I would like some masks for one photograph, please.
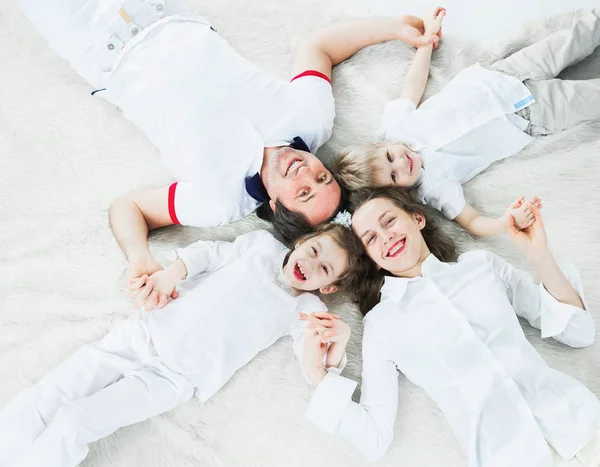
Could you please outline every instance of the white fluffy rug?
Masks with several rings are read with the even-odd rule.
[[[115,108],[90,94],[91,89],[50,49],[17,8],[15,0],[1,0],[0,15],[0,408],[24,387],[34,383],[82,344],[99,338],[132,312],[120,282],[126,263],[108,228],[107,209],[111,200],[127,190],[168,183],[170,179],[149,141]],[[86,467],[242,466],[361,466],[367,464],[346,442],[323,433],[303,418],[311,393],[286,339],[258,356],[205,405],[194,400],[168,414],[123,430],[93,446]],[[600,330],[600,247],[600,195],[597,188],[600,175],[600,124],[591,124],[536,142],[517,157],[494,166],[466,186],[468,200],[489,214],[501,214],[504,205],[520,194],[537,194],[544,198],[544,213],[551,244],[558,258],[576,263],[582,274],[590,307]],[[210,18],[240,52],[276,75],[287,77],[293,45],[301,35],[317,27],[350,16],[368,15],[370,0],[218,0],[194,0],[194,10]],[[325,158],[342,145],[368,137],[375,128],[385,101],[397,95],[412,52],[401,44],[391,43],[366,50],[335,70],[334,81],[338,115],[332,141],[320,152]],[[427,396],[400,376],[400,401],[394,441],[388,455],[379,465],[434,467],[466,466],[466,461],[439,410]],[[532,26],[521,37],[488,50],[450,36],[434,55],[428,95],[436,91],[460,69],[478,60],[491,61],[571,20],[567,17]],[[551,366],[580,380],[600,397],[600,344],[576,351],[550,340],[542,341],[535,330],[526,327],[526,334]],[[204,231],[172,227],[151,237],[151,249],[162,258],[173,247],[200,238],[232,238],[238,233],[264,225],[252,217],[227,228]],[[353,332],[346,375],[359,379],[361,320],[356,310],[338,300],[329,303],[351,323]],[[489,248],[520,266],[526,265],[505,237],[476,242],[446,223],[462,249]],[[600,76],[600,50],[582,66],[569,71],[572,77]]]

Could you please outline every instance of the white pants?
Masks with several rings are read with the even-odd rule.
[[[88,452],[88,444],[109,435],[121,427],[130,425],[165,412],[187,401],[192,397],[194,389],[188,378],[171,370],[163,364],[151,345],[145,323],[136,319],[131,319],[118,326],[103,339],[91,344],[84,345],[58,367],[33,386],[26,389],[16,396],[0,413],[0,467],[66,467],[75,466],[85,458]]]

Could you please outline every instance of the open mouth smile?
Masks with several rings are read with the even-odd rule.
[[[398,240],[388,251],[386,257],[389,258],[393,258],[399,255],[405,249],[406,243],[406,238],[405,238]]]
[[[295,263],[293,270],[293,274],[295,278],[299,281],[303,281],[307,280],[307,278],[299,263]]]
[[[298,158],[293,158],[289,161],[288,165],[289,164],[286,171],[284,176],[287,177],[295,171],[297,172],[302,164],[302,160]]]
[[[408,161],[409,167],[409,175],[412,175],[414,163],[413,159],[407,154],[406,153],[406,157]]]

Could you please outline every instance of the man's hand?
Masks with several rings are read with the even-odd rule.
[[[157,271],[162,270],[163,266],[158,262],[149,254],[140,258],[130,260],[128,264],[126,279],[129,289],[131,283],[145,275],[149,276]]]
[[[401,18],[403,24],[399,32],[399,39],[409,45],[416,48],[427,45],[432,44],[435,50],[439,45],[439,42],[443,35],[441,27],[436,33],[432,34],[425,33],[425,23],[423,19],[415,16],[405,16]]]
[[[151,275],[145,274],[140,277],[134,278],[129,282],[128,287],[130,291],[129,296],[131,298],[146,311],[149,311],[156,307],[161,308],[165,306],[169,297],[176,299],[179,295],[175,287],[177,283],[186,276],[187,272],[185,265],[181,260],[177,260],[164,270],[159,264],[160,269],[155,272]]]

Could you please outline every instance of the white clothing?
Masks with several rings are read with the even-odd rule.
[[[258,353],[286,335],[294,337],[294,350],[299,359],[302,355],[303,333],[306,324],[297,314],[326,311],[326,307],[316,295],[297,291],[289,287],[283,278],[282,265],[289,250],[266,231],[256,231],[238,237],[234,242],[199,242],[176,251],[188,269],[188,279],[180,290],[180,296],[163,308],[123,323],[100,341],[82,347],[55,370],[17,396],[0,413],[0,465],[11,467],[73,467],[88,454],[87,444],[106,436],[120,428],[162,413],[188,400],[195,393],[203,402],[208,399],[241,367],[247,363]],[[346,361],[345,355],[337,370],[342,369]]]
[[[403,142],[420,153],[424,166],[417,182],[417,194],[421,201],[439,210],[449,219],[453,219],[465,208],[465,201],[461,185],[497,161],[516,154],[534,139],[525,132],[527,122],[513,113],[532,104],[535,100],[525,85],[513,77],[485,69],[476,64],[463,70],[439,93],[426,100],[417,109],[413,101],[405,99],[394,100],[387,105],[382,118],[382,135],[386,140]]]
[[[164,310],[156,310],[148,315],[147,324],[151,338],[161,358],[173,369],[189,376],[196,388],[196,395],[203,401],[209,399],[241,367],[281,337],[291,335],[294,339],[294,349],[300,359],[303,331],[307,323],[298,319],[298,314],[326,311],[326,306],[315,294],[295,291],[285,281],[282,270],[283,261],[289,250],[266,231],[254,231],[239,237],[233,242],[198,242],[176,251],[188,270],[188,278],[180,289],[180,296]]]
[[[0,448],[0,464],[4,467],[74,467],[87,456],[89,443],[108,436],[119,428],[139,422],[168,411],[189,400],[193,394],[193,386],[189,378],[174,371],[164,364],[153,348],[144,322],[137,319],[130,319],[120,324],[101,340],[81,347],[58,367],[35,384],[19,393],[0,413],[0,434],[2,441]]]
[[[178,183],[169,190],[169,212],[174,223],[202,227],[220,225],[247,216],[261,204],[246,192],[244,180],[260,171],[265,147],[288,145],[299,135],[313,153],[330,137],[335,113],[332,90],[327,76],[309,69],[289,82],[268,75],[236,52],[204,18],[190,16],[186,1],[114,0],[60,0],[51,4],[40,0],[20,0],[23,10],[58,53],[69,60],[73,67],[89,81],[106,90],[98,94],[121,108],[126,118],[136,124],[159,149],[165,164]],[[133,22],[127,25],[118,11],[121,5]]]
[[[587,311],[557,301],[540,285],[535,284],[529,275],[518,270],[494,254],[483,251],[471,251],[460,256],[457,263],[442,263],[431,254],[422,265],[422,277],[411,279],[387,277],[381,291],[381,302],[364,318],[362,394],[359,404],[350,401],[354,382],[330,372],[317,388],[306,416],[316,423],[347,438],[370,459],[382,457],[392,440],[398,400],[397,371],[401,372],[433,398],[447,417],[457,439],[468,456],[470,467],[504,467],[509,466],[552,467],[552,457],[547,442],[565,459],[571,458],[587,444],[600,426],[600,402],[585,386],[548,366],[523,335],[517,316],[527,319],[531,325],[541,330],[542,337],[551,337],[572,347],[591,346],[595,337],[594,322]],[[583,300],[582,285],[577,271],[571,267],[565,273]],[[340,404],[339,398],[345,398],[348,404]]]

